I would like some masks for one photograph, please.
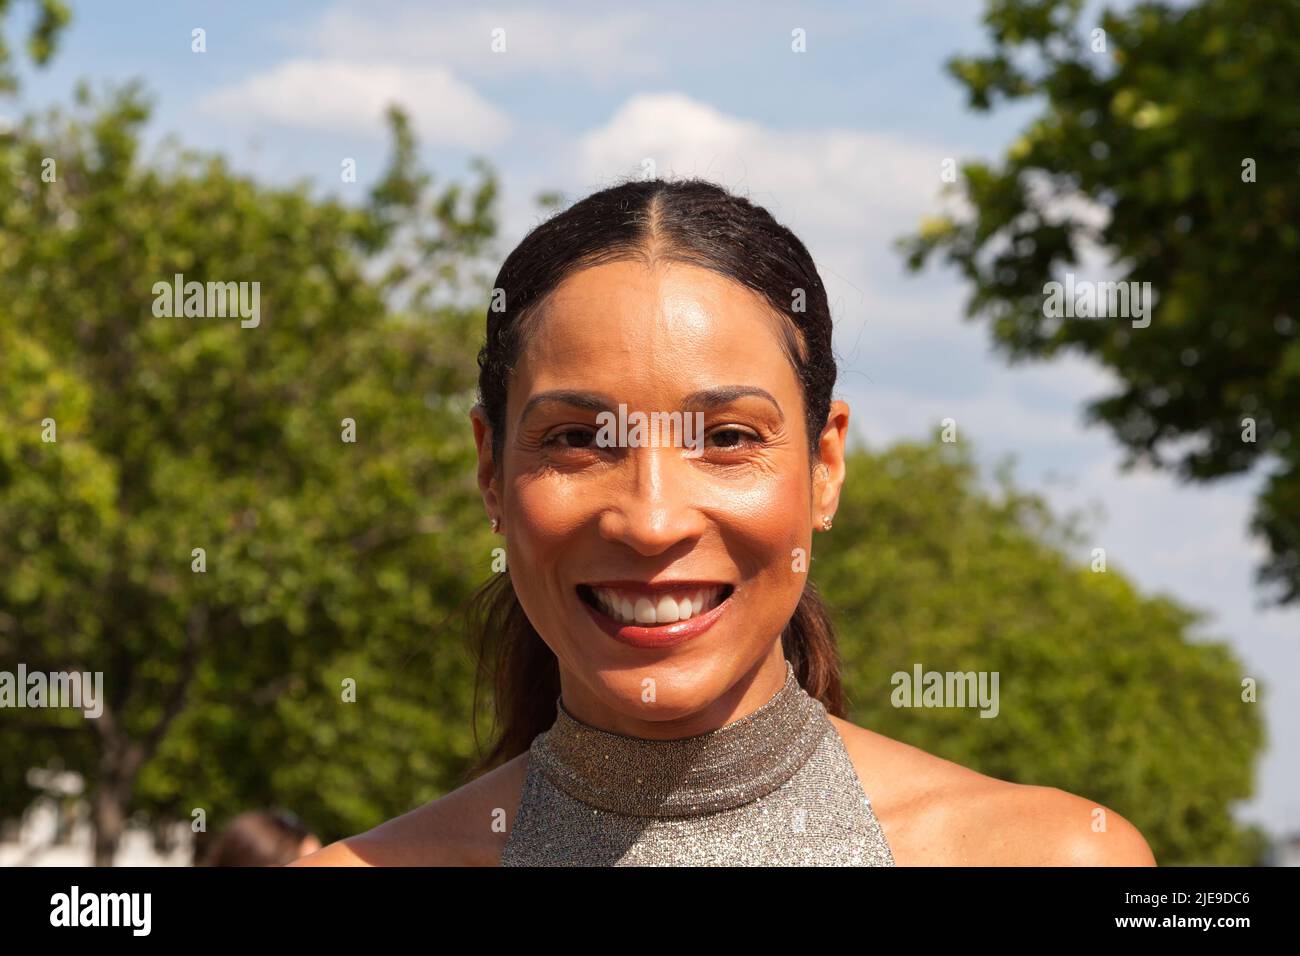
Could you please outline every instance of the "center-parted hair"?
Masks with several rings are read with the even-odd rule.
[[[824,287],[805,245],[765,209],[706,180],[651,180],[626,182],[592,194],[534,227],[507,257],[494,283],[494,302],[487,311],[486,336],[477,360],[480,368],[478,396],[491,429],[494,466],[500,471],[506,439],[508,389],[531,327],[549,296],[567,277],[584,268],[614,261],[675,262],[709,269],[759,294],[777,318],[784,349],[801,384],[811,468],[827,418],[837,373],[832,347],[832,321]],[[496,574],[471,600],[469,621],[479,660],[474,700],[484,682],[493,687],[497,728],[495,743],[473,772],[480,773],[527,750],[534,737],[552,725],[560,689],[557,660],[530,623],[518,601],[508,574]],[[782,635],[783,649],[802,687],[838,717],[844,712],[837,651],[830,616],[809,579],[796,610]]]

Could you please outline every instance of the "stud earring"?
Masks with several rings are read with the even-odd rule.
[[[828,515],[824,515],[821,522],[822,530],[827,531],[831,530],[832,526],[832,517]]]
[[[497,533],[499,528],[500,523],[498,518],[494,517],[491,520],[491,529],[493,533]]]

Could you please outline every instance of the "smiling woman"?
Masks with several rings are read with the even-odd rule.
[[[594,194],[535,228],[508,257],[496,281],[509,308],[489,312],[473,426],[479,457],[478,481],[489,518],[505,538],[509,572],[484,585],[476,600],[481,675],[493,685],[500,733],[474,780],[437,801],[303,859],[301,865],[467,864],[472,865],[961,865],[1152,864],[1143,837],[1118,815],[1058,790],[995,780],[846,722],[833,623],[807,574],[814,531],[830,531],[843,482],[849,408],[831,397],[836,377],[829,306],[815,266],[802,242],[761,208],[706,181],[627,182]],[[597,440],[603,420],[621,405],[645,415],[703,415],[700,452],[670,443]]]

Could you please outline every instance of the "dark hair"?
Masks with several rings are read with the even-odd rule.
[[[758,293],[779,317],[784,346],[801,382],[811,457],[815,457],[828,414],[837,371],[832,349],[832,324],[826,293],[812,259],[802,242],[762,208],[706,180],[651,180],[625,182],[592,194],[533,228],[505,260],[494,284],[494,301],[487,313],[486,340],[479,353],[478,398],[491,428],[494,463],[500,469],[505,435],[508,385],[532,316],[566,277],[583,268],[614,261],[673,261],[707,268]],[[480,773],[526,751],[535,736],[552,726],[560,687],[557,661],[523,612],[508,574],[497,574],[476,592],[469,605],[471,634],[477,638],[476,715],[480,684],[493,686],[496,724],[501,729],[494,746],[471,773]],[[830,615],[810,580],[782,636],[783,650],[803,688],[838,717],[844,710],[835,637]]]
[[[310,829],[294,815],[286,811],[268,810],[245,812],[234,819],[208,849],[199,865],[221,867],[280,866],[299,858],[301,844],[311,833]]]

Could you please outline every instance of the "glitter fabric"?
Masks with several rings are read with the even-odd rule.
[[[557,721],[532,742],[519,808],[500,860],[502,866],[645,866],[649,865],[892,866],[896,863],[842,741],[822,704],[802,690],[788,661],[784,687],[756,712],[706,734],[675,740],[652,740],[607,733],[572,718],[557,698]]]

